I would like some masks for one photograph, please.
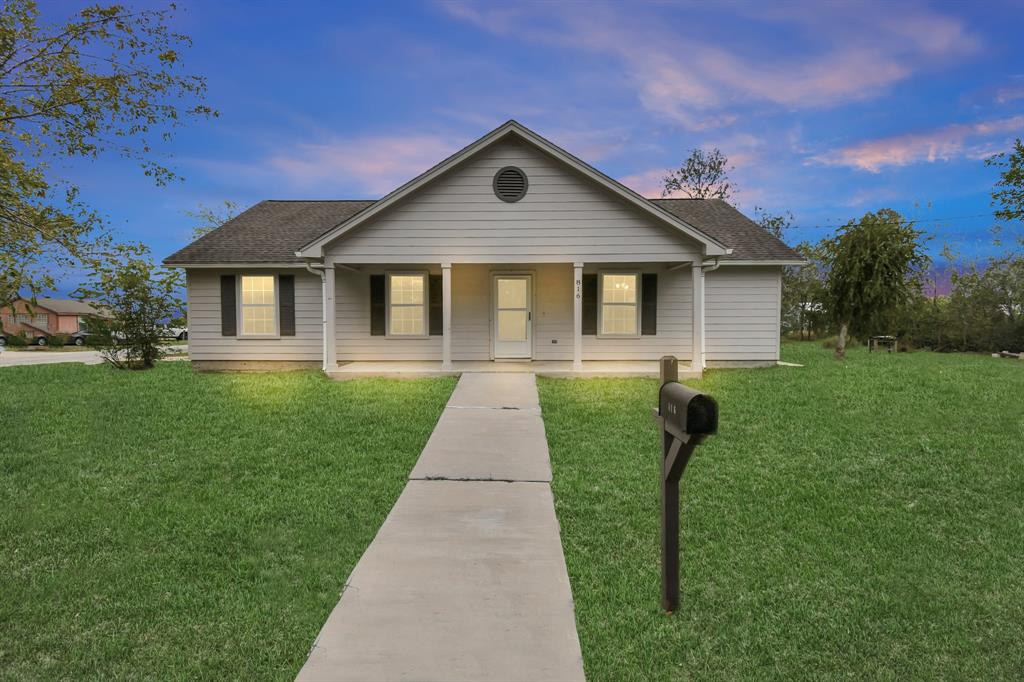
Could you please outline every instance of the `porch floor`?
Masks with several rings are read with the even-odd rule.
[[[574,369],[572,361],[453,361],[451,369],[442,369],[440,361],[357,361],[338,364],[337,368],[327,372],[328,377],[339,380],[373,377],[415,378],[439,376],[458,376],[464,373],[480,372],[497,373],[532,373],[539,376],[587,378],[608,377],[659,377],[659,366],[657,361],[583,361],[581,369]],[[678,371],[681,379],[700,378],[701,372],[681,363]]]

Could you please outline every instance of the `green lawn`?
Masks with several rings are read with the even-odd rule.
[[[53,365],[0,369],[0,667],[0,678],[29,679],[143,678],[154,679],[293,679],[356,561],[370,542],[402,488],[453,387],[454,380],[331,382],[311,372],[245,375],[196,374],[184,363],[166,363],[149,372],[120,372],[103,366]]]
[[[1024,665],[1024,363],[973,355],[873,354],[855,349],[844,365],[815,344],[784,345],[783,358],[806,367],[713,371],[697,384],[720,400],[720,434],[701,447],[683,478],[682,611],[671,618],[659,613],[659,440],[649,410],[656,402],[656,380],[539,380],[539,386],[554,469],[554,489],[589,680],[764,679],[1022,679]]]

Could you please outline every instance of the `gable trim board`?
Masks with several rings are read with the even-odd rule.
[[[491,278],[496,272],[534,272],[533,360],[571,361],[577,369],[584,360],[654,360],[667,353],[692,362],[697,371],[707,362],[767,362],[778,358],[781,268],[803,263],[797,254],[721,200],[647,200],[511,120],[378,201],[269,201],[260,203],[166,259],[164,264],[186,268],[191,358],[199,363],[316,362],[329,371],[340,361],[427,360],[449,369],[452,361],[485,361],[493,358],[493,308]],[[294,283],[294,305],[285,305],[280,337],[223,336],[220,278],[255,271]],[[381,311],[372,312],[371,286],[380,286],[382,272],[428,273],[430,335],[406,338],[377,335]],[[641,275],[640,331],[636,336],[606,337],[596,334],[597,314],[592,305],[584,305],[580,321],[575,318],[580,298],[596,303],[596,273],[627,270]],[[512,164],[526,172],[529,191],[512,205],[493,193],[493,173]]]

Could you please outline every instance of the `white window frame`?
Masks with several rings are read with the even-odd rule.
[[[430,282],[429,271],[423,270],[413,271],[385,271],[385,338],[392,339],[420,339],[429,338],[429,315],[430,295],[429,286]],[[421,276],[423,280],[423,334],[393,334],[391,330],[391,314],[392,310],[391,295],[391,280],[393,276]],[[415,307],[416,304],[394,304],[403,307]]]
[[[597,336],[601,338],[637,338],[641,336],[642,280],[642,273],[638,271],[609,270],[598,272],[598,299],[597,322]],[[625,306],[635,306],[636,332],[632,334],[620,334],[604,333],[603,328],[604,296],[604,275],[631,275],[635,277],[636,283],[636,300],[634,304],[622,303],[611,303],[607,305]]]
[[[279,277],[276,273],[258,272],[245,272],[238,275],[236,279],[236,293],[237,309],[236,314],[237,338],[246,339],[280,339],[280,294]],[[247,305],[243,303],[243,277],[266,277],[274,277],[274,332],[269,334],[244,334],[243,310]],[[267,304],[248,304],[249,307],[267,307]]]

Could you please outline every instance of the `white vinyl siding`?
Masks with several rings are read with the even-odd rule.
[[[705,280],[705,331],[706,357],[707,361],[770,361],[779,359],[780,326],[779,320],[781,285],[781,267],[724,266],[707,274]]]
[[[192,360],[241,361],[289,361],[322,362],[322,352],[321,279],[301,269],[280,272],[295,275],[295,300],[296,336],[259,338],[242,336],[226,337],[221,335],[220,276],[227,273],[241,277],[241,272],[228,270],[188,269],[186,273],[186,292],[188,308],[189,355]]]
[[[485,361],[491,358],[492,273],[528,273],[534,276],[533,319],[534,359],[571,361],[573,352],[573,330],[572,265],[563,264],[501,265],[455,264],[452,269],[452,358],[456,361]],[[583,360],[655,360],[669,353],[689,362],[692,343],[691,277],[689,267],[668,272],[661,264],[643,266],[638,270],[658,273],[658,335],[631,337],[583,337]],[[383,273],[385,268],[370,268],[356,272],[336,270],[336,353],[339,361],[441,360],[441,336],[401,339],[370,335],[369,275]],[[601,267],[596,264],[586,272],[595,272]]]
[[[698,244],[688,236],[610,195],[607,190],[533,147],[509,140],[496,144],[327,246],[326,255],[343,263],[563,263],[578,260],[589,262],[656,262],[692,260],[699,253]],[[529,191],[520,201],[510,204],[496,197],[492,188],[493,175],[502,167],[511,165],[521,168],[529,178]]]

